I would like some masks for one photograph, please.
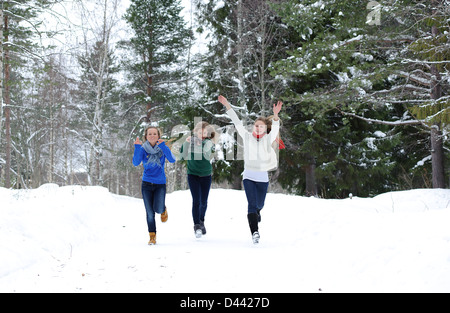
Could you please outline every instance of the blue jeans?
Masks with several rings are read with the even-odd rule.
[[[248,213],[256,213],[264,207],[265,200],[268,188],[269,182],[257,182],[247,179],[243,179],[243,183],[246,195],[248,202]]]
[[[148,228],[148,232],[156,232],[155,213],[162,214],[165,210],[165,206],[166,184],[153,184],[148,182],[142,181],[142,194],[146,211],[147,222]]]
[[[209,192],[210,190],[212,180],[212,176],[206,176],[202,177],[190,174],[188,174],[188,182],[191,193],[193,200],[192,209],[192,213],[194,224],[200,224],[200,221],[204,221],[207,208]]]

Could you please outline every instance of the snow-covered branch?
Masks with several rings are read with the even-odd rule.
[[[410,73],[403,71],[398,71],[398,74],[405,77],[414,82],[424,86],[430,87],[431,85],[431,75],[420,70],[416,70],[411,73]],[[426,77],[426,78],[415,75],[418,73]]]
[[[449,64],[450,62],[450,60],[434,61],[422,60],[404,59],[403,58],[402,63],[410,63],[427,64]]]
[[[364,117],[356,114],[339,110],[343,115],[354,117],[365,121],[371,123],[381,124],[383,125],[396,126],[417,125],[421,125],[425,126],[429,128],[423,121],[419,120],[407,120],[391,121],[387,121],[369,118]]]

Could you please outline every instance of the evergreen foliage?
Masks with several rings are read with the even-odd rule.
[[[130,163],[130,151],[134,140],[149,123],[162,127],[164,139],[178,139],[173,149],[188,136],[199,118],[215,126],[221,136],[213,165],[215,183],[226,182],[233,188],[241,189],[243,160],[236,160],[239,148],[238,137],[217,98],[220,93],[226,97],[245,124],[251,125],[257,116],[271,116],[272,103],[283,100],[281,136],[286,146],[280,153],[279,169],[271,174],[272,186],[285,192],[329,198],[344,198],[350,193],[359,196],[372,196],[386,191],[436,186],[435,176],[439,176],[439,185],[448,187],[450,146],[448,141],[450,113],[450,19],[449,2],[445,0],[352,1],[334,0],[193,0],[196,24],[187,25],[180,0],[132,0],[123,18],[129,28],[128,34],[116,47],[97,38],[72,59],[55,50],[53,55],[43,55],[44,47],[38,39],[54,35],[52,30],[43,29],[38,15],[58,1],[3,1],[3,8],[9,19],[8,43],[1,41],[9,53],[10,79],[8,83],[11,101],[12,185],[16,187],[36,187],[45,182],[86,183],[85,174],[92,177],[87,183],[107,186],[114,192],[139,196],[139,188],[134,186],[140,174]],[[193,29],[207,38],[207,48],[193,55],[190,50],[194,37]],[[167,168],[173,173],[174,188],[184,188],[182,162]],[[0,165],[5,164],[5,152],[0,151]],[[0,168],[0,184],[4,184],[4,170]],[[6,139],[0,126],[2,145]]]
[[[132,58],[127,62],[129,76],[131,83],[130,88],[135,91],[134,96],[139,105],[146,109],[139,112],[145,112],[145,123],[157,122],[166,125],[173,125],[177,111],[181,105],[187,102],[187,93],[183,87],[187,82],[187,77],[185,61],[182,57],[189,47],[190,40],[192,36],[191,32],[186,26],[186,22],[180,13],[182,9],[179,0],[132,0],[125,17],[134,32],[127,41],[122,42],[122,46],[132,50]]]
[[[279,6],[278,10],[284,22],[301,37],[294,49],[289,50],[290,57],[274,64],[273,74],[286,81],[286,99],[289,104],[288,114],[293,122],[286,127],[297,148],[288,155],[297,166],[314,167],[321,195],[343,197],[349,192],[365,196],[403,187],[412,182],[419,163],[429,155],[429,144],[414,147],[418,150],[409,155],[409,168],[405,170],[405,149],[424,129],[411,127],[406,129],[402,126],[390,127],[358,121],[335,112],[348,111],[373,119],[386,121],[412,119],[407,108],[408,102],[403,91],[409,87],[400,76],[402,70],[406,72],[404,62],[405,54],[418,30],[406,31],[413,21],[401,26],[399,8],[404,8],[406,4],[384,8],[380,27],[366,24],[366,14],[354,14],[360,12],[370,13],[366,10],[367,1],[301,1],[291,0]],[[283,184],[303,194],[305,182],[299,179],[296,186],[292,186],[292,167],[288,166],[284,172],[289,176],[285,180],[281,174]],[[407,175],[398,175],[401,171],[410,173]],[[419,87],[418,92],[426,92]],[[299,125],[299,120],[305,125]]]

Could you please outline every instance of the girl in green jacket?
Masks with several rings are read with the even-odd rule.
[[[192,137],[188,137],[186,141],[180,149],[180,156],[182,160],[187,160],[187,165],[188,183],[193,200],[192,207],[192,212],[195,236],[198,238],[206,234],[205,221],[205,216],[207,208],[208,198],[212,180],[212,169],[211,160],[213,156],[214,146],[214,141],[216,134],[213,127],[206,122],[200,122],[195,126]]]

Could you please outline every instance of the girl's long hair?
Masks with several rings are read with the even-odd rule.
[[[207,131],[207,138],[214,142],[215,143],[217,139],[215,129],[208,123],[204,121],[197,123],[195,127],[194,128],[193,133],[196,134],[200,129],[204,130],[205,128]]]

